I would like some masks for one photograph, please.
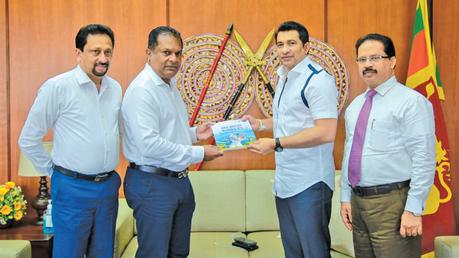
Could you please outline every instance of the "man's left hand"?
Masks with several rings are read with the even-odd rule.
[[[401,222],[400,233],[403,238],[413,236],[422,235],[422,217],[420,216],[416,216],[411,212],[405,210],[402,215],[401,220]]]
[[[213,136],[213,132],[211,126],[214,124],[212,123],[204,123],[204,124],[197,126],[196,133],[197,139],[198,141],[205,140]]]
[[[248,146],[248,149],[253,152],[264,155],[268,154],[274,151],[275,144],[275,140],[271,138],[260,138],[254,143]]]

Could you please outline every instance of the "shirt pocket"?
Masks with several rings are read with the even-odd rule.
[[[401,137],[398,132],[399,130],[399,125],[393,121],[381,120],[374,119],[369,121],[370,125],[369,143],[368,144],[370,149],[376,151],[382,151],[387,152],[400,150],[401,146]]]

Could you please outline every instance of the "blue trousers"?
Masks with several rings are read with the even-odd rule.
[[[106,181],[100,182],[93,182],[64,175],[55,170],[51,177],[52,213],[52,217],[54,229],[54,238],[53,257],[60,258],[83,258],[85,254],[87,258],[113,258],[114,244],[115,228],[118,209],[118,190],[121,183],[121,179],[117,173],[113,173]]]
[[[276,206],[278,214],[282,241],[286,258],[330,258],[330,236],[328,227],[331,214],[331,201],[333,192],[324,182],[320,182],[313,185],[297,195],[284,199],[276,197]]]
[[[136,253],[136,258],[186,258],[189,253],[190,238],[192,214],[195,208],[195,202],[193,190],[188,177],[179,179],[180,178],[169,177],[147,173],[134,169],[128,168],[125,176],[124,187],[125,194],[128,204],[134,211],[138,235],[138,242],[139,246]]]

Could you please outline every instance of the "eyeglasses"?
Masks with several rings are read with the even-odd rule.
[[[365,64],[368,60],[371,63],[375,63],[381,61],[383,59],[390,59],[390,57],[389,56],[375,55],[371,55],[373,56],[365,57],[360,57],[356,59],[356,62],[360,64]]]

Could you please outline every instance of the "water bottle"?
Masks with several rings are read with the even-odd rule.
[[[48,203],[46,211],[43,217],[43,232],[46,234],[50,234],[54,233],[53,225],[52,220],[52,200],[50,199]]]

